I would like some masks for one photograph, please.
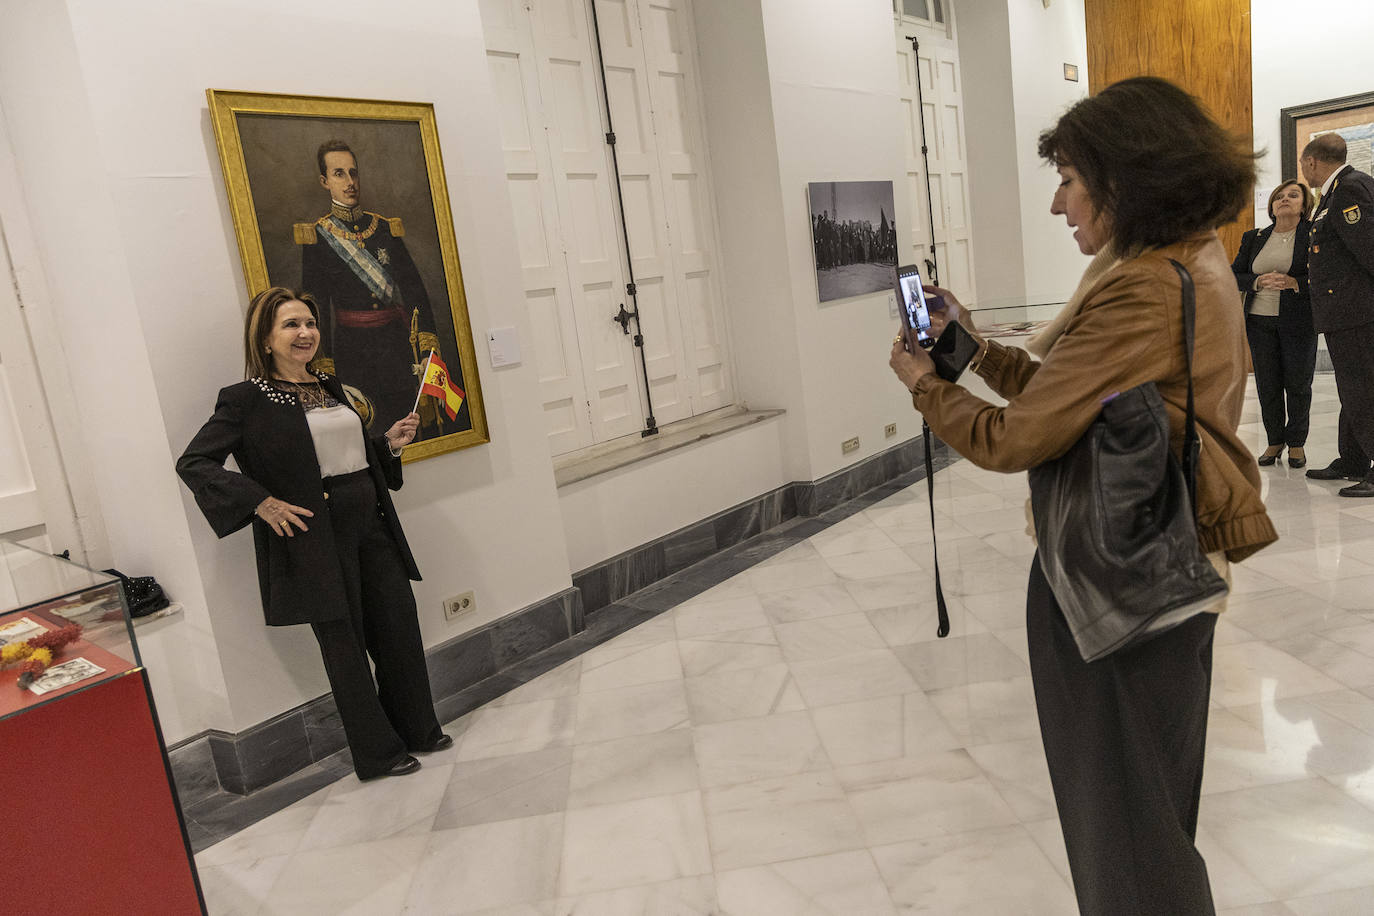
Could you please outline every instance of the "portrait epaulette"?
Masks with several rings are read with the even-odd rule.
[[[403,237],[405,233],[403,223],[401,217],[386,217],[371,211],[364,211],[364,216],[372,217],[374,228],[377,221],[383,221],[387,223],[391,235],[395,238]]]
[[[295,244],[300,245],[308,245],[313,244],[317,241],[316,226],[316,222],[298,222],[293,224],[293,232]]]

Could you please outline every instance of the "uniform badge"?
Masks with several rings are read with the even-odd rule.
[[[1347,224],[1354,225],[1360,222],[1361,218],[1360,210],[1358,205],[1354,205],[1346,208],[1342,211],[1343,216]]]
[[[390,265],[390,258],[387,249],[383,248],[379,248],[376,253],[376,258],[379,263],[383,265]]]

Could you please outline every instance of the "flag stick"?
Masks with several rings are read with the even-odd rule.
[[[435,351],[431,349],[428,355],[421,374],[421,379],[420,388],[417,392],[414,404],[410,413],[415,413],[418,407],[418,402],[422,394],[424,385],[427,378],[428,370]]]

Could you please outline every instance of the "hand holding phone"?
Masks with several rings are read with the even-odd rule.
[[[895,293],[898,301],[903,331],[904,345],[909,352],[914,345],[926,349],[934,345],[938,332],[933,331],[930,311],[918,266],[909,265],[898,268],[895,286]]]
[[[977,329],[973,321],[972,313],[966,309],[952,291],[926,283],[924,289],[931,317],[931,332],[938,337],[948,322],[957,321],[970,333],[977,334]]]

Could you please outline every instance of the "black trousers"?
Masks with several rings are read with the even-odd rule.
[[[312,624],[353,758],[355,771],[361,779],[382,775],[413,750],[432,744],[442,733],[434,709],[413,593],[402,559],[377,510],[377,496],[370,475],[365,471],[326,480],[327,504],[349,603],[347,618]],[[368,660],[369,654],[375,667],[375,682]]]
[[[1035,558],[1028,588],[1027,629],[1033,683],[1042,736],[1080,912],[1086,916],[1190,916],[1215,913],[1205,862],[1194,845],[1202,778],[1216,616],[1205,612],[1135,648],[1092,663],[1083,663],[1060,609]]]
[[[1357,327],[1326,333],[1327,343],[1332,362],[1341,408],[1338,432],[1338,446],[1341,463],[1351,475],[1363,475],[1369,472],[1371,459],[1374,455],[1374,324],[1364,324]]]
[[[1315,333],[1296,336],[1280,333],[1279,317],[1247,315],[1246,327],[1262,418],[1269,446],[1286,445],[1291,448],[1304,447],[1308,435],[1313,376],[1315,371],[1317,342]]]

